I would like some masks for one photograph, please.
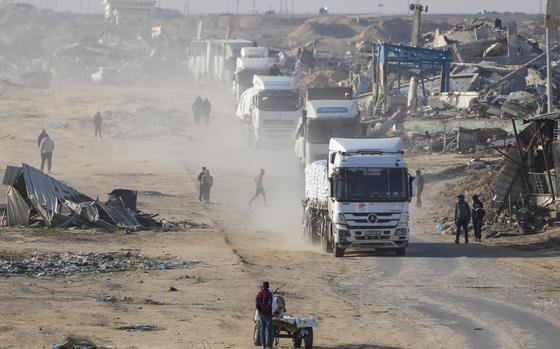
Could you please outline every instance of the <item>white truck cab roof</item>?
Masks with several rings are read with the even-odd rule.
[[[295,76],[273,76],[253,75],[253,85],[254,89],[259,90],[298,90],[297,82],[299,77]]]
[[[346,153],[371,152],[388,153],[400,153],[403,149],[403,142],[402,138],[389,138],[367,139],[339,138],[331,138],[329,146],[330,151]]]
[[[238,57],[236,63],[236,73],[244,70],[265,71],[269,70],[273,66],[275,62],[275,58],[265,58],[243,57]]]
[[[311,119],[328,118],[354,118],[358,116],[359,110],[358,102],[354,100],[312,100],[306,102],[307,118]]]
[[[254,58],[268,58],[269,56],[269,49],[266,47],[244,47],[242,48],[241,49],[240,55],[241,57]]]
[[[369,167],[392,168],[402,168],[406,167],[403,152],[403,140],[400,138],[360,139],[338,138],[331,138],[329,148],[331,154],[329,157],[334,167]],[[335,156],[331,157],[334,153]]]

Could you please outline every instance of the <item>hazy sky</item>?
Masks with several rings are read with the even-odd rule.
[[[429,13],[476,13],[484,10],[509,11],[517,11],[531,13],[539,13],[541,4],[545,6],[546,0],[428,0],[419,2],[429,6]],[[373,12],[394,13],[405,13],[408,4],[415,0],[293,0],[296,12],[315,13],[322,6],[328,6],[330,13],[362,13]],[[188,2],[191,13],[212,13],[225,12],[228,2],[230,11],[234,13],[237,0],[159,0],[158,3],[163,7],[175,8],[183,11],[186,2]],[[102,11],[101,0],[20,0],[16,2],[27,2],[43,8],[47,6],[52,9],[67,10],[79,12],[81,7],[82,12],[98,12]],[[256,0],[257,11],[262,12],[271,9],[279,11],[281,0]],[[240,13],[248,13],[252,11],[253,0],[239,0]],[[292,0],[282,0],[287,1],[291,12]],[[385,4],[382,8],[378,4]]]

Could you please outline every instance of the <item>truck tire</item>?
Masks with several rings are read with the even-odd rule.
[[[308,332],[308,334],[304,339],[305,349],[312,349],[313,345],[313,328],[307,328]]]
[[[395,249],[395,252],[397,256],[402,256],[406,255],[406,247],[401,247],[403,248],[399,248]]]
[[[341,248],[339,248],[335,243],[335,245],[332,250],[333,256],[337,258],[342,257],[344,256],[345,252],[345,250]]]
[[[254,327],[253,342],[255,346],[259,346],[261,345],[260,330],[260,321],[256,321]]]

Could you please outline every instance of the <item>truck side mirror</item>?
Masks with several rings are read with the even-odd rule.
[[[412,197],[416,196],[416,177],[408,175],[409,189],[409,196],[408,201],[410,202],[412,199]]]
[[[331,152],[329,155],[329,162],[332,164],[334,164],[334,162],[336,154],[335,152]]]

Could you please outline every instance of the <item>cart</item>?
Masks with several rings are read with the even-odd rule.
[[[296,348],[301,348],[303,343],[305,349],[312,349],[313,345],[313,327],[317,325],[318,323],[317,319],[310,317],[296,317],[284,314],[286,315],[273,317],[273,323],[275,344],[278,345],[279,339],[284,338],[292,339],[293,345]],[[253,340],[255,346],[261,346],[260,329],[260,323],[257,316],[255,322]]]

